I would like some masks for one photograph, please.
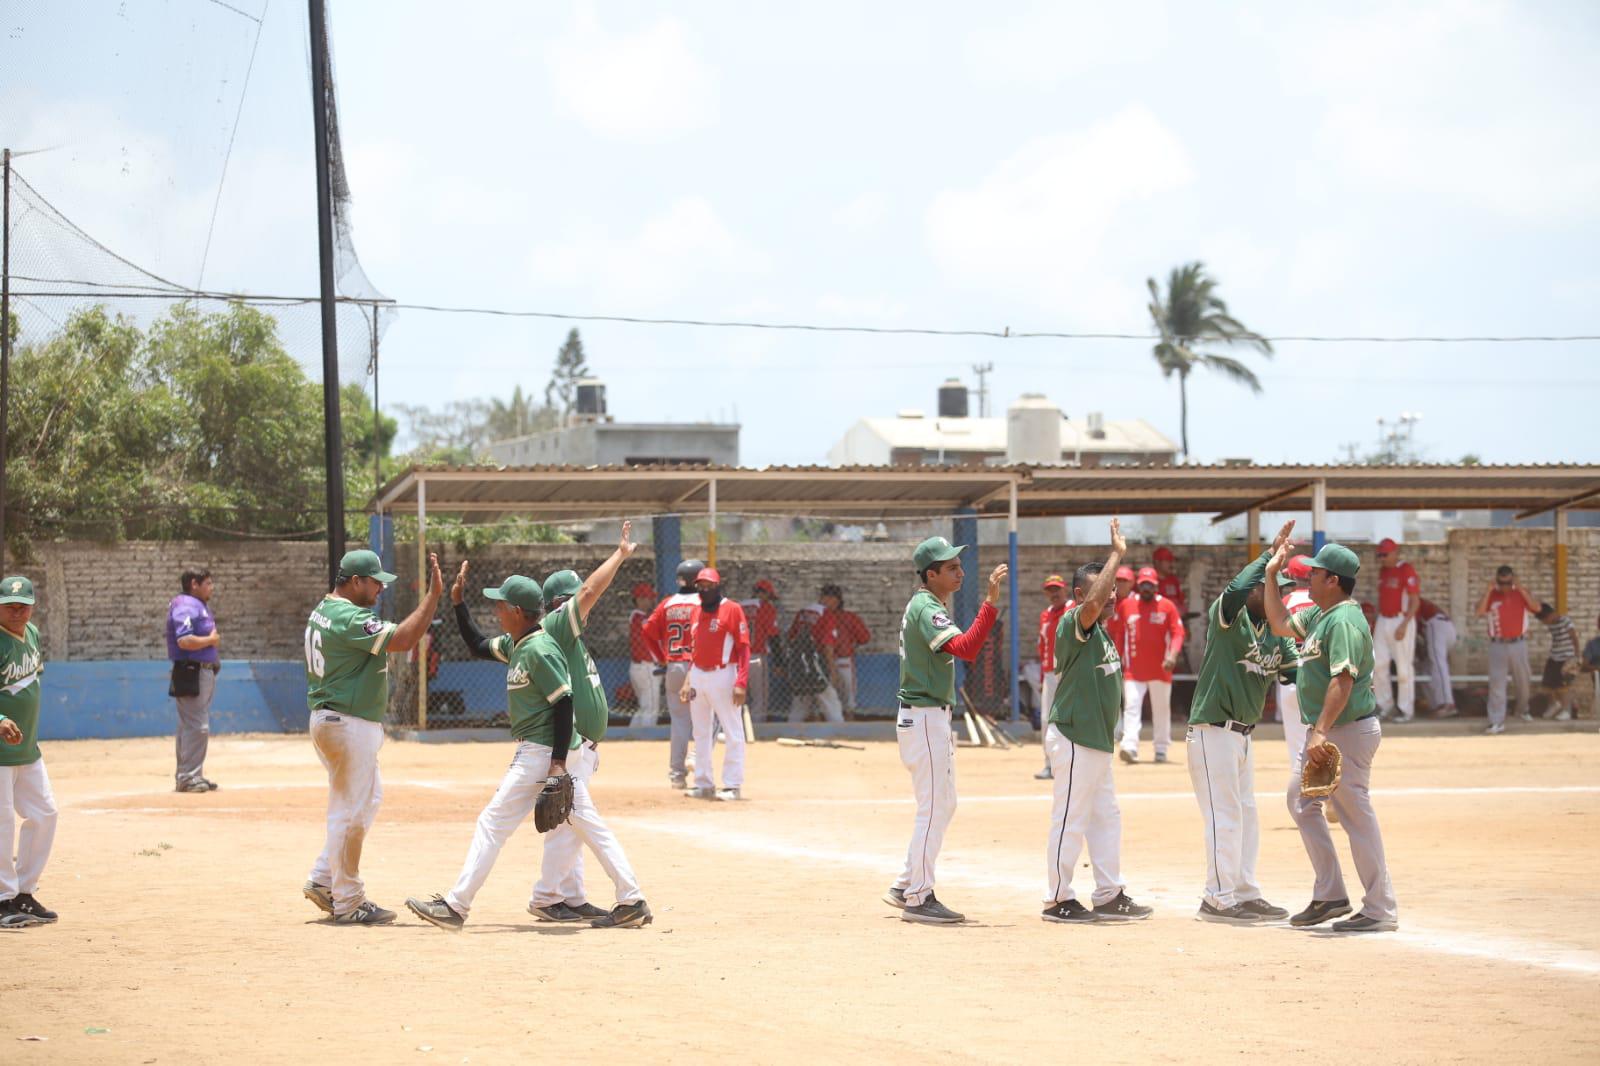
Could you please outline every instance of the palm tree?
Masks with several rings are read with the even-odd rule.
[[[1182,452],[1186,460],[1190,454],[1187,430],[1187,378],[1194,369],[1202,366],[1218,371],[1260,394],[1262,385],[1251,369],[1235,358],[1200,349],[1209,345],[1248,345],[1269,358],[1273,352],[1269,340],[1249,330],[1229,314],[1226,304],[1215,294],[1216,280],[1206,275],[1203,263],[1196,261],[1171,270],[1164,300],[1155,278],[1146,279],[1152,300],[1147,307],[1161,337],[1152,351],[1166,378],[1178,374],[1180,389]]]

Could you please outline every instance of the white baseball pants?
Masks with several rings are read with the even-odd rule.
[[[1253,785],[1253,747],[1250,736],[1214,725],[1192,724],[1187,731],[1187,765],[1202,818],[1208,871],[1202,899],[1221,910],[1262,897],[1254,877],[1260,837]]]
[[[1449,655],[1457,640],[1457,634],[1452,620],[1442,615],[1437,615],[1426,623],[1429,670],[1429,692],[1433,707],[1454,706],[1453,687],[1451,677]]]
[[[792,695],[788,721],[792,723],[801,723],[805,721],[810,711],[815,708],[826,722],[844,722],[843,707],[839,695],[831,683],[819,691],[814,693]]]
[[[638,708],[631,718],[630,726],[656,726],[660,712],[661,676],[654,673],[655,667],[651,661],[630,663],[629,678],[637,700]]]
[[[1111,753],[1079,745],[1067,739],[1052,722],[1046,729],[1046,747],[1053,773],[1053,801],[1046,855],[1047,873],[1046,905],[1076,898],[1071,883],[1078,858],[1086,842],[1096,884],[1091,900],[1095,907],[1115,899],[1124,889],[1120,874],[1120,811],[1114,792]]]
[[[617,839],[601,817],[593,802],[589,784],[599,765],[598,747],[586,741],[568,756],[567,767],[574,784],[574,804],[570,820],[545,835],[540,879],[533,888],[530,902],[534,907],[564,902],[575,906],[585,901],[583,845],[588,845],[613,883],[618,904],[638,902],[643,897],[630,864]]]
[[[383,797],[377,757],[385,739],[382,724],[321,708],[311,713],[309,735],[329,778],[326,845],[308,875],[313,883],[331,886],[335,916],[351,912],[366,899],[359,869],[365,837],[374,821]]]
[[[689,669],[689,682],[693,693],[689,706],[695,747],[695,787],[700,788],[714,787],[713,752],[717,729],[719,725],[726,740],[722,774],[724,788],[742,788],[746,745],[742,708],[733,701],[733,690],[738,668],[731,664],[715,670]]]
[[[905,866],[893,886],[903,891],[908,906],[919,906],[933,893],[937,860],[946,831],[958,805],[954,761],[955,743],[949,707],[901,707],[898,712],[896,735],[901,762],[911,774],[916,804],[916,814]]]
[[[1416,623],[1414,618],[1407,624],[1404,638],[1398,638],[1395,634],[1404,618],[1400,616],[1384,616],[1378,618],[1373,634],[1374,668],[1374,688],[1379,710],[1384,713],[1393,710],[1397,703],[1401,719],[1411,719],[1414,714],[1415,672],[1414,665]],[[1395,668],[1395,688],[1391,690],[1389,667],[1392,660]]]
[[[1157,755],[1166,755],[1171,743],[1171,682],[1162,680],[1140,681],[1124,679],[1124,704],[1121,748],[1133,755],[1138,754],[1143,702],[1146,691],[1150,694],[1154,748]]]
[[[10,899],[21,893],[35,894],[51,851],[57,823],[57,811],[43,756],[34,762],[20,766],[0,766],[0,846],[4,853],[0,857],[0,900]],[[17,815],[22,817],[20,832],[14,830]]]
[[[485,882],[503,846],[534,808],[549,772],[552,751],[549,746],[526,741],[518,741],[513,758],[496,792],[478,818],[465,863],[455,884],[445,898],[450,907],[465,918],[469,914],[474,898]]]
[[[1047,671],[1043,676],[1040,688],[1040,723],[1041,747],[1044,753],[1044,769],[1050,769],[1050,759],[1047,742],[1048,727],[1052,704],[1058,687],[1059,675]]]

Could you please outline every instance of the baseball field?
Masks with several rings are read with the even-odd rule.
[[[386,796],[362,863],[370,897],[402,914],[389,928],[331,927],[299,891],[324,834],[325,777],[305,737],[216,738],[206,765],[221,792],[173,794],[170,740],[56,742],[45,747],[62,820],[40,898],[62,914],[58,924],[0,934],[0,1060],[7,1063],[466,1062],[1089,1061],[1594,1062],[1600,1021],[1600,735],[1585,733],[1386,738],[1375,769],[1375,795],[1400,908],[1400,932],[1355,938],[1280,927],[1242,929],[1193,921],[1204,870],[1201,830],[1179,744],[1172,765],[1117,766],[1128,893],[1158,909],[1148,922],[1068,927],[1040,922],[1049,783],[1033,780],[1039,749],[959,751],[961,802],[939,865],[939,897],[970,916],[965,926],[912,926],[878,900],[901,864],[914,807],[893,743],[868,743],[863,751],[755,746],[743,802],[691,801],[665,788],[665,743],[606,744],[593,789],[639,874],[656,920],[644,929],[606,931],[536,922],[525,910],[541,847],[530,821],[508,846],[460,935],[427,926],[403,910],[404,897],[446,891],[458,872],[476,817],[509,760],[510,744],[387,744],[381,756]],[[1310,869],[1281,799],[1287,769],[1281,739],[1257,739],[1262,884],[1270,900],[1296,910],[1309,899]],[[590,860],[590,901],[610,907],[610,884]]]

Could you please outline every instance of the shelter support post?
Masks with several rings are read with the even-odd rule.
[[[660,515],[652,517],[652,535],[656,572],[656,584],[658,595],[665,595],[677,590],[676,569],[682,560],[681,549],[681,518],[677,515]]]
[[[1020,718],[1020,610],[1017,489],[1014,480],[1009,486],[1008,509],[1008,588],[1009,642],[1010,718],[1013,722]],[[1041,669],[1048,669],[1047,665],[1041,663]]]
[[[1320,550],[1327,540],[1327,501],[1326,482],[1323,478],[1312,481],[1312,555]]]
[[[1247,512],[1247,529],[1246,536],[1248,556],[1246,560],[1247,564],[1257,558],[1261,552],[1261,536],[1260,521],[1261,513],[1259,508],[1250,508]]]
[[[1568,609],[1568,587],[1569,583],[1568,552],[1568,521],[1566,508],[1557,507],[1554,512],[1555,556],[1555,584],[1556,606],[1558,613],[1565,614]]]
[[[963,559],[964,570],[970,564],[969,576],[955,593],[953,607],[957,625],[964,627],[974,619],[986,589],[986,580],[981,570],[978,542],[978,523],[976,510],[968,507],[957,511],[953,521],[953,544],[970,546],[972,554]],[[964,684],[966,675],[965,664],[957,661],[957,685]],[[955,706],[961,706],[959,695]]]
[[[417,591],[419,598],[425,595],[429,576],[427,562],[426,517],[426,480],[419,478],[416,486],[417,508],[417,536],[416,543],[418,584]],[[419,730],[426,730],[427,724],[429,643],[431,639],[431,632],[425,632],[417,645],[417,724]]]
[[[716,479],[711,479],[708,483],[708,506],[707,563],[709,567],[715,568],[717,564],[717,485]]]

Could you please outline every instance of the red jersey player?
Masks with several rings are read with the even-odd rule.
[[[678,694],[690,707],[695,745],[696,781],[688,794],[697,798],[739,800],[744,777],[745,740],[743,711],[747,692],[750,650],[749,629],[742,607],[722,596],[720,573],[709,567],[699,570],[695,583],[699,600],[690,632],[691,669]],[[722,790],[715,789],[712,761],[714,741],[719,725],[725,737]]]
[[[1055,645],[1056,633],[1062,617],[1069,608],[1070,596],[1065,579],[1059,574],[1051,574],[1044,580],[1043,589],[1047,598],[1047,605],[1040,613],[1038,644],[1038,656],[1042,676],[1039,688],[1040,734],[1042,744],[1049,715],[1059,679],[1055,671]],[[1036,779],[1048,780],[1053,778],[1047,754],[1043,769],[1034,775]]]
[[[1398,546],[1394,540],[1386,538],[1377,545],[1376,557],[1380,567],[1378,582],[1378,618],[1373,633],[1374,667],[1374,687],[1380,716],[1387,718],[1394,714],[1398,703],[1397,722],[1410,722],[1414,716],[1414,660],[1417,628],[1415,616],[1421,604],[1420,581],[1411,563],[1398,559]],[[1397,693],[1391,690],[1389,681],[1391,660],[1395,668]]]
[[[1183,646],[1185,631],[1178,609],[1172,600],[1158,592],[1160,576],[1155,569],[1146,567],[1137,572],[1135,592],[1117,607],[1122,631],[1122,658],[1124,674],[1123,732],[1119,755],[1125,763],[1137,763],[1142,707],[1147,690],[1151,701],[1155,763],[1165,763],[1171,740],[1171,694],[1173,669]]]
[[[644,624],[645,638],[652,643],[658,653],[657,664],[665,664],[665,691],[671,722],[669,753],[669,785],[681,789],[686,785],[686,758],[692,731],[688,703],[678,697],[688,674],[690,663],[690,631],[699,602],[694,580],[705,564],[696,558],[682,561],[677,568],[678,591],[662,600]]]
[[[638,701],[638,708],[631,721],[632,726],[654,726],[657,722],[660,710],[660,679],[656,672],[661,653],[655,642],[647,634],[645,628],[655,601],[655,590],[650,584],[640,582],[631,589],[635,607],[629,618],[630,682]]]

